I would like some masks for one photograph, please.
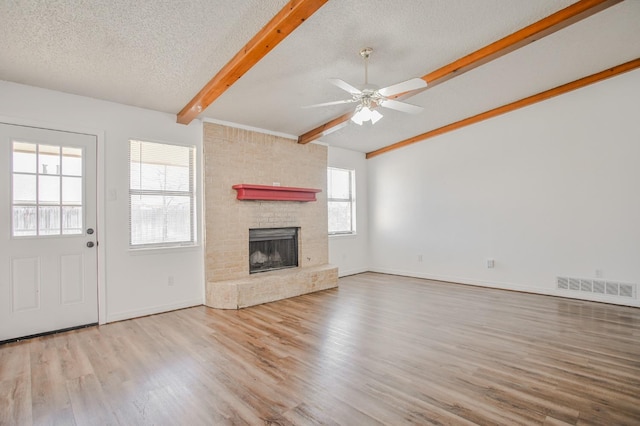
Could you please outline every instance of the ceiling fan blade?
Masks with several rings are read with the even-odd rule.
[[[356,101],[352,99],[347,99],[349,100],[343,100],[328,102],[310,105],[304,106],[301,107],[303,108],[309,108],[322,107],[326,106],[343,104],[356,102]]]
[[[352,95],[356,95],[362,93],[360,90],[340,79],[334,78],[328,80],[330,81],[330,82],[340,88],[352,94]]]
[[[378,90],[381,95],[387,97],[402,93],[419,89],[426,88],[428,84],[423,79],[419,78],[414,78],[409,80],[386,87]]]
[[[380,103],[381,107],[397,110],[403,112],[415,114],[420,113],[423,109],[422,107],[399,101],[388,99]]]

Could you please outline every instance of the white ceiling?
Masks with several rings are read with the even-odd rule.
[[[100,0],[52,1],[18,0],[0,2],[0,79],[82,95],[176,114],[287,2],[283,0],[138,0]],[[414,77],[420,77],[575,2],[571,0],[537,1],[519,0],[330,0],[219,98],[199,116],[297,136],[353,108],[350,104],[314,109],[301,109],[305,105],[348,98],[347,94],[329,83],[328,79],[338,77],[356,86],[363,84],[363,63],[358,53],[362,47],[374,47],[369,69],[369,81],[382,87]],[[640,57],[640,0],[628,0],[476,69],[427,90],[407,101],[424,107],[425,111],[416,116],[383,109],[385,117],[374,126],[351,124],[321,139],[331,145],[368,152],[478,113]]]

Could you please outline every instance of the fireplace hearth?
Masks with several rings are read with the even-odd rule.
[[[287,268],[293,268],[298,266],[298,228],[294,227],[288,228],[271,228],[249,229],[249,270],[250,274],[270,271]]]

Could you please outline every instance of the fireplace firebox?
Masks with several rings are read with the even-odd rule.
[[[249,229],[249,270],[250,274],[275,270],[279,269],[297,267],[298,265],[298,232],[299,228],[293,227],[288,228],[271,228]]]

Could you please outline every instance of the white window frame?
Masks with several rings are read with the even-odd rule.
[[[335,167],[327,167],[328,171],[334,170],[345,171],[349,173],[349,194],[348,198],[337,198],[332,196],[331,189],[329,185],[329,178],[327,181],[327,207],[329,212],[329,206],[331,202],[348,202],[350,206],[351,219],[350,230],[329,232],[327,233],[331,236],[348,235],[356,235],[356,199],[355,170]]]
[[[129,247],[131,250],[150,249],[166,249],[184,247],[192,247],[197,245],[197,233],[196,210],[197,206],[196,199],[196,150],[194,146],[157,142],[145,141],[137,139],[132,139],[129,141],[128,154],[129,194]],[[190,222],[189,226],[190,232],[189,240],[177,241],[160,241],[152,243],[144,243],[134,244],[132,240],[133,234],[132,211],[132,197],[142,195],[171,196],[189,196],[190,215],[189,213]],[[147,148],[153,145],[162,145],[187,149],[189,150],[189,189],[184,191],[166,190],[136,189],[132,188],[131,170],[132,160],[131,155],[132,143],[138,143],[147,144]]]

